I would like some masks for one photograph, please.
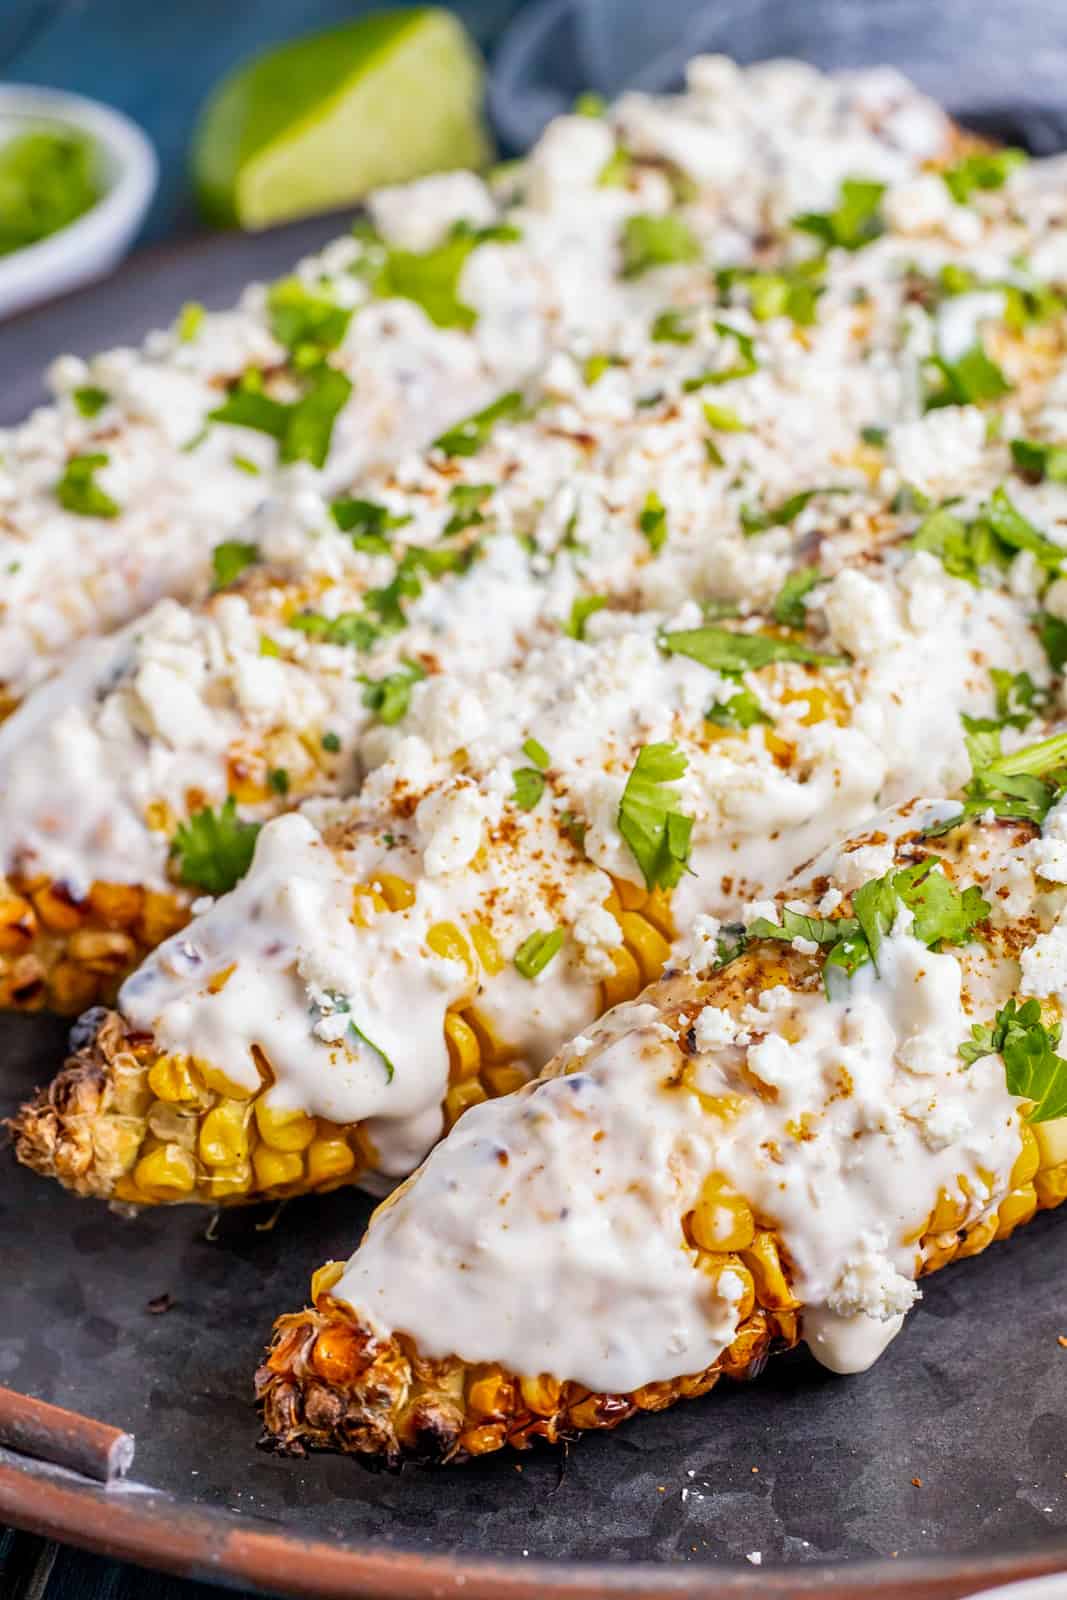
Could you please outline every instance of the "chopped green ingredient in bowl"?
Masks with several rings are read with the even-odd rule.
[[[97,148],[87,136],[72,130],[42,127],[19,134],[0,145],[0,256],[45,239],[76,220],[95,205],[104,192],[97,172]]]

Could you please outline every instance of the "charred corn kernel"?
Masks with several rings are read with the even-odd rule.
[[[562,1386],[558,1380],[548,1375],[543,1374],[536,1377],[522,1377],[519,1381],[522,1402],[527,1409],[540,1416],[551,1416],[558,1410]]]
[[[199,1128],[199,1117],[195,1110],[185,1109],[158,1100],[150,1106],[146,1118],[146,1124],[149,1132],[162,1142],[177,1145],[190,1151],[196,1148]]]
[[[1041,1164],[1040,1147],[1033,1128],[1027,1122],[1020,1125],[1021,1149],[1012,1169],[1010,1180],[1013,1189],[1031,1183]]]
[[[655,1412],[665,1409],[673,1403],[676,1397],[676,1384],[670,1381],[659,1381],[646,1384],[631,1393],[631,1398],[640,1411]]]
[[[114,1059],[111,1070],[112,1101],[116,1110],[123,1114],[143,1119],[153,1098],[146,1069],[131,1052],[120,1052]]]
[[[356,1157],[349,1145],[341,1136],[317,1138],[307,1147],[306,1157],[308,1182],[315,1185],[336,1181],[352,1172],[356,1166]]]
[[[502,1422],[484,1424],[474,1428],[467,1429],[460,1435],[459,1448],[469,1456],[473,1457],[494,1452],[502,1448],[506,1438],[506,1429]]]
[[[92,971],[106,975],[115,975],[125,972],[134,962],[137,949],[135,941],[129,934],[119,931],[83,929],[70,935],[68,950],[71,959]]]
[[[768,1230],[761,1230],[756,1233],[753,1243],[750,1247],[740,1252],[742,1260],[752,1274],[760,1306],[770,1309],[796,1309],[801,1304],[793,1295],[783,1271],[777,1244],[773,1233]]]
[[[152,948],[163,942],[165,938],[182,926],[188,919],[188,912],[181,904],[169,896],[155,891],[146,891],[136,934],[141,942]]]
[[[752,1314],[756,1301],[756,1286],[752,1272],[748,1269],[740,1255],[731,1253],[710,1253],[699,1257],[699,1269],[712,1280],[715,1292],[736,1303],[738,1321],[743,1320]]]
[[[470,927],[470,937],[482,969],[490,976],[496,976],[503,970],[505,963],[496,940],[488,928],[478,922]]]
[[[998,1230],[998,1218],[995,1212],[968,1228],[966,1238],[960,1244],[956,1258],[963,1259],[981,1253],[994,1239]]]
[[[313,1273],[310,1286],[310,1297],[313,1304],[317,1302],[319,1297],[330,1292],[343,1275],[345,1268],[345,1262],[340,1260],[331,1260],[323,1265]]]
[[[216,1067],[209,1063],[201,1060],[195,1060],[190,1063],[191,1071],[200,1078],[206,1087],[224,1098],[239,1100],[250,1100],[259,1091],[259,1085],[249,1088],[237,1083]]]
[[[89,904],[94,917],[109,927],[116,929],[131,928],[141,914],[143,902],[143,891],[136,885],[94,882],[89,891]]]
[[[139,1189],[131,1176],[125,1175],[116,1181],[112,1192],[114,1200],[127,1204],[141,1205],[149,1202],[151,1198]]]
[[[1060,1118],[1028,1125],[1033,1134],[1039,1153],[1039,1170],[1055,1167],[1067,1161],[1067,1118]]]
[[[354,1329],[343,1324],[324,1328],[315,1341],[311,1356],[311,1363],[315,1372],[326,1382],[341,1383],[349,1380],[361,1371],[365,1365],[358,1337]]]
[[[168,1143],[160,1146],[142,1157],[134,1169],[133,1180],[138,1190],[155,1200],[166,1201],[192,1192],[196,1182],[196,1162],[190,1151],[175,1143]]]
[[[937,1270],[954,1260],[959,1248],[960,1241],[958,1233],[954,1230],[937,1235],[928,1235],[923,1240],[920,1258],[921,1271],[924,1275]]]
[[[722,1174],[712,1174],[703,1185],[697,1203],[689,1217],[689,1231],[695,1243],[702,1249],[713,1252],[726,1252],[742,1250],[751,1246],[755,1236],[755,1224],[752,1212],[746,1201],[731,1190]]]
[[[269,1189],[286,1186],[297,1182],[303,1177],[304,1159],[300,1153],[280,1151],[261,1143],[255,1149],[252,1159],[258,1188]]]
[[[728,1374],[744,1375],[757,1351],[762,1347],[766,1330],[766,1320],[761,1313],[748,1317],[737,1330],[733,1339],[721,1358],[722,1370]]]
[[[247,1159],[249,1148],[247,1121],[247,1102],[223,1100],[209,1111],[201,1122],[198,1146],[201,1159],[211,1167],[229,1167]]]
[[[394,912],[410,907],[415,902],[416,894],[414,886],[406,879],[392,873],[379,873],[373,880],[373,886],[379,893],[389,911]]]
[[[515,1054],[514,1048],[499,1031],[494,1020],[479,1007],[471,1006],[465,1010],[465,1018],[476,1034],[483,1061],[489,1064],[502,1065],[513,1059]]]
[[[454,1083],[476,1077],[482,1064],[481,1051],[477,1037],[473,1029],[465,1019],[456,1012],[450,1011],[445,1016],[444,1033],[448,1050],[450,1067],[450,1080]]]
[[[1057,1206],[1067,1199],[1067,1161],[1063,1164],[1039,1171],[1034,1181],[1034,1186],[1041,1207],[1049,1208]]]
[[[0,890],[0,952],[8,953],[24,949],[26,945],[32,942],[37,930],[37,920],[31,902],[18,895],[9,895]]]
[[[997,1222],[996,1239],[1001,1240],[1008,1238],[1015,1229],[1030,1221],[1037,1208],[1037,1193],[1032,1183],[1027,1183],[1022,1186],[1013,1189],[1001,1203],[997,1212]]]
[[[133,1168],[142,1144],[144,1128],[141,1118],[118,1115],[109,1115],[96,1119],[91,1126],[93,1153],[96,1164],[101,1173],[119,1175],[127,1173]]]
[[[512,1064],[486,1066],[481,1073],[481,1080],[490,1095],[495,1098],[515,1092],[528,1081],[528,1075],[522,1068]]]
[[[602,902],[604,909],[608,911],[613,917],[617,918],[623,909],[617,890],[613,889],[611,893]],[[612,880],[614,884],[617,880]]]
[[[288,1152],[298,1152],[307,1148],[315,1137],[317,1129],[316,1119],[299,1109],[285,1109],[274,1106],[262,1096],[255,1101],[254,1112],[259,1135],[267,1145],[276,1150]]]
[[[670,945],[656,928],[641,915],[624,911],[618,920],[622,929],[625,945],[635,957],[644,983],[654,982],[662,973],[670,954]]]
[[[250,1193],[253,1186],[253,1173],[250,1161],[245,1160],[228,1167],[219,1167],[212,1170],[202,1179],[200,1187],[207,1198],[221,1200]]]
[[[640,969],[634,956],[627,947],[623,946],[608,951],[615,969],[612,977],[604,979],[601,984],[601,1009],[605,1010],[632,999],[638,994],[643,986]]]
[[[641,908],[641,915],[669,941],[674,939],[676,932],[668,894],[661,888],[657,888],[648,894]]]
[[[795,746],[776,733],[772,727],[764,726],[762,732],[766,749],[771,756],[781,763],[787,765],[791,762],[795,752]]]
[[[966,1215],[966,1205],[960,1197],[952,1194],[943,1187],[939,1192],[937,1203],[927,1222],[924,1232],[938,1235],[956,1230],[962,1223]]]
[[[472,977],[476,976],[476,964],[469,943],[455,923],[447,922],[440,922],[431,926],[426,937],[427,944],[432,953],[442,958],[463,963]]]
[[[198,1100],[199,1089],[191,1073],[188,1060],[185,1056],[163,1055],[158,1058],[148,1072],[148,1083],[157,1099],[172,1103],[177,1103]]]
[[[476,1077],[451,1086],[445,1095],[444,1108],[446,1127],[451,1128],[463,1113],[472,1106],[488,1100],[487,1093]]]
[[[48,884],[33,893],[32,898],[34,907],[43,926],[54,933],[70,934],[82,927],[86,919],[86,907],[73,902],[70,897],[57,890],[53,885]]]
[[[50,1001],[52,1009],[61,1014],[72,1015],[87,1009],[96,998],[100,984],[100,975],[73,961],[60,961],[49,976]]]
[[[603,1400],[601,1396],[591,1394],[568,1408],[568,1420],[577,1428],[583,1430],[596,1428],[601,1425]]]
[[[502,1370],[497,1365],[481,1370],[471,1378],[467,1391],[467,1402],[470,1409],[475,1415],[491,1418],[507,1415],[513,1393],[512,1381],[504,1377]]]
[[[647,898],[647,891],[644,886],[625,879],[613,879],[614,889],[619,901],[620,909],[627,912],[639,911],[643,906]]]

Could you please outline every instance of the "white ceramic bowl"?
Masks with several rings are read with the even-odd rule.
[[[20,85],[0,85],[0,142],[27,127],[44,122],[72,127],[91,137],[100,153],[105,191],[100,200],[81,217],[49,237],[0,258],[0,318],[106,273],[123,257],[137,232],[154,193],[158,174],[157,157],[148,139],[128,117],[99,103],[64,91]]]

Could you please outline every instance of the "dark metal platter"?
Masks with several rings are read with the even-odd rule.
[[[501,1456],[443,1474],[374,1475],[342,1459],[285,1462],[258,1452],[249,1381],[275,1313],[302,1305],[312,1268],[352,1249],[370,1204],[346,1192],[289,1205],[268,1230],[264,1210],[225,1212],[209,1238],[206,1213],[180,1207],[126,1221],[34,1178],[0,1152],[0,1383],[122,1426],[136,1435],[135,1488],[108,1492],[0,1452],[0,1519],[171,1570],[307,1596],[575,1596],[866,1594],[957,1596],[1011,1578],[1067,1567],[1067,1348],[1067,1280],[1061,1219],[1041,1218],[1012,1242],[933,1278],[906,1330],[868,1375],[833,1379],[801,1353],[774,1363],[759,1381],[583,1441],[566,1461],[546,1451],[516,1460]],[[131,341],[170,318],[186,298],[225,305],[251,276],[271,276],[336,232],[339,219],[323,219],[258,237],[221,236],[138,256],[111,282],[0,328],[0,422],[15,420],[40,399],[40,371],[53,354]],[[59,1062],[66,1030],[50,1019],[0,1019],[0,1113],[5,1114]],[[161,1295],[173,1302],[163,1314],[147,1308]]]

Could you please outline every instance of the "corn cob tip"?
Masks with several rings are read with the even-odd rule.
[[[111,1188],[100,1165],[93,1130],[109,1094],[109,1082],[114,1062],[127,1038],[119,1015],[99,1006],[81,1017],[71,1030],[71,1054],[55,1077],[5,1123],[19,1161],[43,1176],[54,1178],[80,1194],[106,1195]]]

